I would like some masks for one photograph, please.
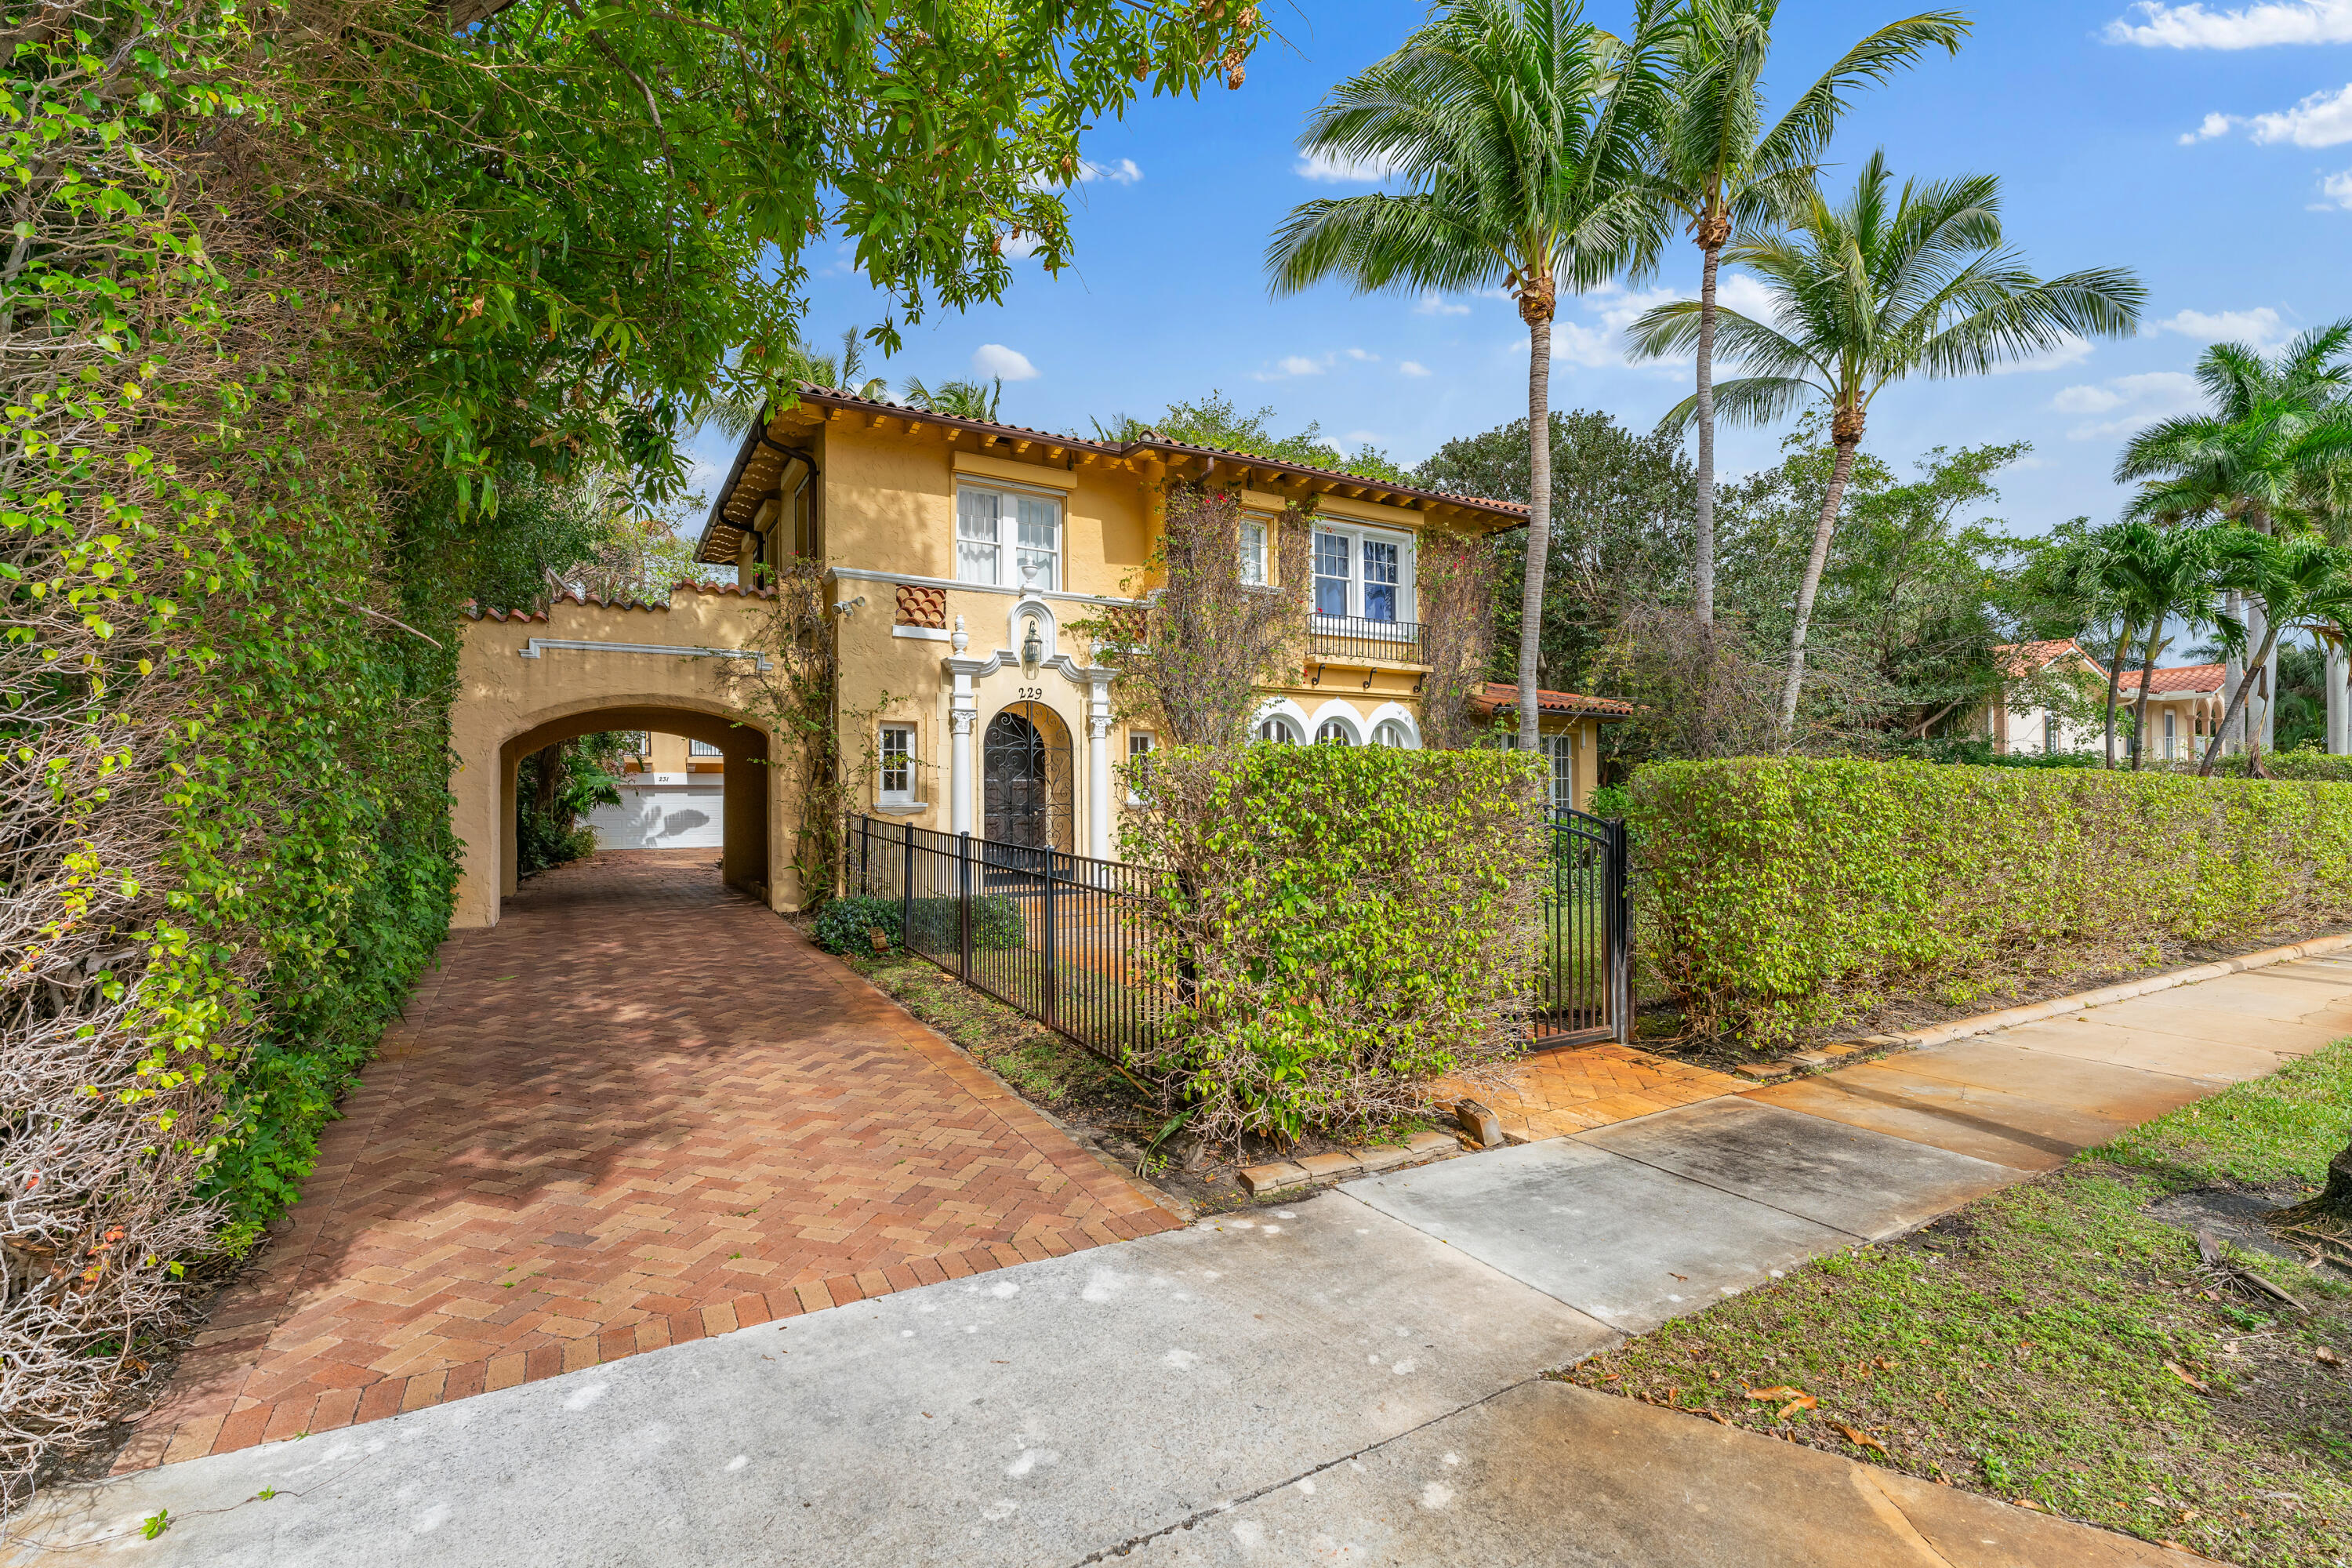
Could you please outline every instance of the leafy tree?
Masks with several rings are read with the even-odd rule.
[[[2145,289],[2127,270],[2104,268],[2039,280],[2004,244],[1996,178],[1978,174],[1925,185],[1907,181],[1891,203],[1885,154],[1873,153],[1844,204],[1835,207],[1816,189],[1785,236],[1759,225],[1744,227],[1726,258],[1757,274],[1775,300],[1775,325],[1718,308],[1717,323],[1731,358],[1753,374],[1717,388],[1717,409],[1735,423],[1767,424],[1817,400],[1829,410],[1835,459],[1798,591],[1781,706],[1783,730],[1792,732],[1805,668],[1807,635],[1838,511],[1872,401],[1886,386],[1909,376],[1980,374],[1998,363],[2058,348],[2074,336],[2124,336],[2136,330]],[[1675,301],[1647,312],[1631,330],[1637,353],[1658,358],[1693,347],[1700,323],[1697,301]],[[1664,424],[1677,430],[1696,414],[1696,396],[1671,411]]]
[[[1641,166],[1664,110],[1666,54],[1681,21],[1670,0],[1635,0],[1631,27],[1615,38],[1585,23],[1576,0],[1450,0],[1398,50],[1338,87],[1311,115],[1300,149],[1339,161],[1395,170],[1405,190],[1302,203],[1276,234],[1266,256],[1276,291],[1291,292],[1336,276],[1360,290],[1506,288],[1515,295],[1530,340],[1528,433],[1549,427],[1549,340],[1559,279],[1579,289],[1653,263],[1657,242],[1642,197]],[[1517,678],[1522,692],[1536,689],[1549,531],[1549,443],[1530,440],[1531,497]],[[1536,703],[1520,702],[1520,744],[1535,750],[1539,721]]]
[[[1956,54],[1970,25],[1958,11],[1934,11],[1886,25],[1865,36],[1797,98],[1777,121],[1766,125],[1763,82],[1780,0],[1694,0],[1672,49],[1673,105],[1656,141],[1650,190],[1667,214],[1684,220],[1703,258],[1696,346],[1696,503],[1694,517],[1696,612],[1702,626],[1713,623],[1716,584],[1713,360],[1718,268],[1734,226],[1768,224],[1776,213],[1801,205],[1850,91],[1885,79],[1937,45]]]
[[[2209,775],[2221,754],[2225,734],[2267,666],[2284,631],[2298,630],[2339,645],[2352,627],[2352,554],[2309,535],[2283,538],[2244,531],[2217,542],[2217,581],[2258,597],[2266,608],[2267,620],[2252,658],[2235,684],[2200,768],[2200,776]],[[2221,617],[2224,638],[2233,642],[2248,641],[2245,628],[2226,616]]]
[[[2137,772],[2144,761],[2147,699],[2155,663],[2161,650],[2168,623],[2178,616],[2192,628],[2204,624],[2220,559],[2214,531],[2205,528],[2160,529],[2131,518],[2107,531],[2099,575],[2117,603],[2127,625],[2143,626],[2147,632],[2132,718],[2131,766]],[[2111,769],[2115,763],[2116,690],[2127,634],[2118,639],[2116,656],[2111,667],[2106,703],[2105,763]]]
[[[1240,452],[1307,467],[1329,468],[1400,485],[1416,484],[1414,477],[1377,447],[1366,443],[1350,458],[1312,421],[1292,437],[1277,437],[1272,430],[1276,410],[1265,405],[1246,415],[1219,388],[1194,402],[1171,402],[1157,420],[1148,423],[1124,414],[1089,421],[1094,439],[1124,444],[1155,436],[1185,444]]]
[[[910,407],[982,422],[998,422],[1003,384],[1000,377],[984,384],[977,380],[950,380],[930,387],[919,378],[910,377],[904,385],[903,399]]]
[[[1679,442],[1666,435],[1630,433],[1602,411],[1550,414],[1549,468],[1550,531],[1538,657],[1538,686],[1587,690],[1627,604],[1679,600],[1687,592],[1687,531],[1693,500],[1693,475]],[[1415,470],[1414,481],[1425,488],[1526,503],[1530,498],[1530,445],[1524,419],[1475,436],[1449,441]],[[1497,648],[1517,646],[1523,611],[1527,542],[1523,535],[1500,541],[1495,611]]]

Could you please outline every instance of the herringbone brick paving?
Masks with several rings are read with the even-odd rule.
[[[723,888],[709,850],[605,854],[533,879],[492,930],[455,934],[325,1135],[305,1194],[247,1275],[229,1289],[116,1468],[137,1468],[376,1418],[751,1324],[1176,1226],[1178,1218],[761,906]]]
[[[1479,1100],[1492,1109],[1510,1142],[1530,1142],[1562,1136],[1751,1088],[1740,1079],[1620,1045],[1600,1045],[1533,1053],[1510,1068],[1508,1083],[1501,1087],[1461,1086],[1460,1094]],[[1440,1084],[1441,1098],[1452,1098]]]

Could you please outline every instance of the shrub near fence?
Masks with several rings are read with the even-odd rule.
[[[1538,958],[1538,889],[1546,856],[1536,767],[1520,752],[1255,744],[1235,749],[1167,748],[1154,754],[1147,802],[1124,829],[1129,859],[1160,868],[1158,897],[1175,1009],[1164,1018],[1147,1067],[1168,1083],[1198,1135],[1221,1142],[1249,1132],[1286,1141],[1311,1128],[1345,1136],[1419,1109],[1429,1078],[1515,1055],[1526,1040],[1528,992]]]
[[[2006,980],[2150,960],[2165,942],[2246,940],[2287,928],[2352,920],[2352,789],[2341,785],[2111,772],[2035,771],[1836,760],[1748,759],[1650,764],[1634,778],[1630,816],[1647,877],[1655,967],[1701,1026],[1731,1026],[1767,1045],[1853,1014],[1892,992],[1927,992],[1955,1002],[1983,994]]]

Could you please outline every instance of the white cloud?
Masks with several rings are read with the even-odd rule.
[[[2259,114],[2250,118],[2253,140],[2259,143],[2273,144],[2282,142],[2314,148],[2337,145],[2352,140],[2352,83],[2335,92],[2321,91],[2307,95],[2289,111]]]
[[[1408,377],[1426,377],[1432,374],[1428,369],[1417,362],[1411,360],[1406,360],[1399,363],[1398,369],[1401,374]],[[2352,181],[2352,175],[2347,175],[2347,181]]]
[[[2197,131],[2181,134],[2178,142],[2184,146],[2194,144],[2201,141],[2214,139],[2226,134],[2235,126],[2243,122],[2240,118],[2217,112],[2206,114]]]
[[[1396,166],[1385,158],[1354,161],[1341,160],[1321,151],[1300,157],[1294,168],[1297,174],[1310,181],[1337,184],[1378,184],[1396,173]]]
[[[2322,193],[2327,199],[2326,203],[2314,205],[2316,210],[2326,210],[2329,205],[2338,208],[2352,209],[2352,169],[2325,177],[2322,183]]]
[[[2094,352],[2094,345],[2086,340],[2069,333],[2065,340],[2055,348],[2024,359],[1997,363],[1990,371],[1994,375],[2042,372],[2070,367],[2081,363]]]
[[[2105,27],[2106,41],[2140,47],[2230,50],[2285,44],[2323,44],[2352,41],[2352,0],[2264,0],[2235,9],[2210,9],[2199,0],[2180,5],[2141,0]]]
[[[1562,318],[1555,321],[1551,343],[1553,361],[1595,368],[1624,363],[1617,332],[1594,330],[1576,321]]]
[[[1088,183],[1102,179],[1119,184],[1131,184],[1139,182],[1144,177],[1139,167],[1131,158],[1122,158],[1112,163],[1098,163],[1088,161],[1080,163],[1076,183]]]
[[[1272,368],[1253,373],[1253,379],[1259,381],[1273,381],[1323,374],[1334,362],[1336,356],[1327,355],[1320,359],[1294,354],[1286,356],[1276,361]]]
[[[1774,297],[1759,280],[1746,273],[1734,272],[1718,276],[1717,300],[1720,307],[1733,310],[1753,320],[1769,324],[1775,321],[1777,313]]]
[[[2116,437],[2135,430],[2157,419],[2189,411],[2202,404],[2202,392],[2193,375],[2180,372],[2153,372],[2116,377],[2096,384],[2080,384],[2064,388],[2053,398],[2051,405],[2057,413],[2079,416],[2119,414],[2117,419],[2082,423],[2067,432],[2068,439],[2082,440]]]
[[[972,370],[976,375],[1014,382],[1035,379],[1040,374],[1025,355],[1007,346],[995,343],[985,343],[973,353],[971,363]]]
[[[1429,289],[1424,292],[1413,307],[1414,313],[1423,315],[1444,316],[1466,316],[1470,310],[1469,305],[1451,300],[1435,289]]]
[[[1359,429],[1349,432],[1344,438],[1349,445],[1360,449],[1366,446],[1380,446],[1383,438],[1375,431]]]
[[[2145,329],[2143,336],[2169,331],[2203,343],[2234,341],[2247,342],[2263,348],[2283,342],[2289,335],[2277,311],[2266,306],[2250,310],[2207,312],[2186,309]]]
[[[1359,347],[1352,347],[1346,351],[1349,358],[1362,363],[1377,363],[1381,359],[1380,355]]]
[[[1042,243],[1034,234],[1004,234],[999,239],[999,250],[1008,259],[1024,259],[1036,253]]]

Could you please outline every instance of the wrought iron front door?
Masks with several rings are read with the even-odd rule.
[[[1038,727],[1018,712],[1008,710],[997,714],[985,731],[983,748],[984,837],[998,842],[1043,848],[1054,846],[1047,744]]]

